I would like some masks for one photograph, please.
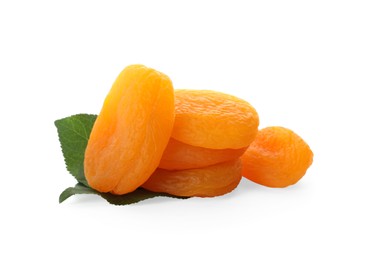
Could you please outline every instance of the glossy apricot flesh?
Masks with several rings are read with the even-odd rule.
[[[248,147],[237,149],[212,149],[200,147],[192,146],[181,142],[171,138],[163,154],[162,158],[158,167],[167,170],[179,170],[199,168],[205,167],[224,162],[237,159],[245,152]]]
[[[94,189],[101,192],[111,192],[115,194],[124,194],[133,191],[148,179],[157,167],[170,137],[174,121],[174,95],[171,81],[167,76],[153,69],[140,65],[132,65],[125,68],[118,76],[104,102],[102,109],[95,122],[88,143],[85,154],[84,166],[85,176],[90,186]]]
[[[188,197],[192,196],[205,197],[211,197],[223,195],[230,192],[236,188],[241,179],[242,164],[240,159],[239,159],[219,164],[202,168],[174,171],[170,171],[158,168],[155,172],[142,186],[145,189],[156,192],[163,192],[178,196]]]
[[[175,90],[175,105],[176,117],[172,134],[172,138],[189,145],[206,148],[215,149],[238,149],[249,146],[257,134],[259,122],[259,118],[255,109],[247,102],[234,96],[219,92],[207,90]]]
[[[255,139],[242,157],[243,165],[243,176],[259,184],[270,187],[285,187],[297,183],[303,177],[313,161],[313,154],[309,146],[302,138],[292,131],[286,128],[280,127],[268,127],[259,131]]]

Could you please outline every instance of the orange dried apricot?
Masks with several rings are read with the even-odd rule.
[[[297,183],[304,175],[312,163],[313,159],[313,154],[309,146],[302,138],[292,131],[285,127],[268,127],[259,131],[255,139],[242,157],[243,165],[243,176],[259,184],[270,187],[285,187]]]
[[[242,164],[240,159],[235,160],[203,168],[174,171],[163,170],[158,168],[155,172],[142,186],[145,189],[156,192],[163,192],[178,196],[188,197],[192,196],[207,197],[219,196],[230,192],[236,188],[241,179]]]
[[[189,145],[213,149],[237,149],[249,146],[257,134],[259,122],[258,114],[254,108],[247,102],[239,98],[219,92],[207,90],[175,90],[175,105],[176,117],[172,134],[172,138]]]
[[[101,192],[111,192],[115,194],[124,194],[133,191],[148,179],[158,166],[160,159],[169,140],[174,122],[174,94],[171,80],[165,75],[153,69],[140,65],[132,65],[125,68],[117,78],[105,100],[101,111],[96,120],[91,133],[85,153],[84,166],[85,176],[90,186],[94,189]]]
[[[237,149],[211,149],[188,145],[176,140],[171,138],[163,154],[162,158],[158,167],[167,170],[180,170],[189,169],[200,168],[224,162],[237,159],[245,152],[248,147]]]

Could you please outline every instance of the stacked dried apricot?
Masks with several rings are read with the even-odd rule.
[[[198,196],[205,197],[222,195],[231,191],[238,185],[242,176],[242,167],[239,159],[246,150],[257,134],[259,122],[258,113],[249,103],[236,97],[219,92],[206,90],[175,90],[175,108],[176,116],[170,141],[163,155],[158,169],[142,187],[146,189],[158,192],[164,192],[180,196]]]
[[[271,187],[283,187],[296,183],[305,173],[312,162],[312,153],[308,145],[298,136],[288,129],[279,127],[269,128],[258,131],[259,119],[257,112],[248,102],[234,96],[219,92],[207,90],[174,90],[170,79],[162,73],[142,65],[132,65],[125,68],[117,78],[104,102],[103,107],[95,123],[89,139],[85,154],[84,166],[85,176],[90,186],[97,191],[118,194],[125,194],[133,191],[139,187],[156,192],[163,192],[178,196],[190,196],[209,197],[223,195],[235,189],[243,176],[257,183]]]

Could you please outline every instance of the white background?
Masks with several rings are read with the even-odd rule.
[[[315,1],[103,1],[0,1],[0,124],[1,178],[0,217],[1,259],[169,259],[344,259],[378,259],[377,245],[378,151],[377,102],[378,72],[378,1],[319,0]],[[213,89],[236,95],[249,101],[259,112],[262,126],[279,125],[293,129],[309,143],[315,155],[312,167],[297,185],[284,189],[265,188],[244,180],[234,192],[222,197],[207,199],[192,198],[184,201],[165,198],[159,198],[128,206],[115,207],[95,196],[85,195],[73,197],[58,205],[58,196],[62,190],[76,183],[66,171],[53,120],[79,113],[99,113],[105,96],[118,73],[126,66],[135,63],[141,63],[159,70],[170,76],[176,88]]]

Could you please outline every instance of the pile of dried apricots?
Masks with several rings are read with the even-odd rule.
[[[125,68],[117,78],[106,98],[101,111],[94,124],[85,153],[84,164],[85,177],[92,188],[100,192],[108,192],[119,195],[129,193],[140,187],[151,191],[162,192],[178,196],[190,196],[209,197],[223,195],[235,189],[243,176],[257,183],[270,187],[284,187],[294,184],[303,177],[312,162],[313,154],[307,143],[291,130],[281,127],[270,127],[259,130],[259,118],[255,109],[247,102],[234,96],[210,90],[174,90],[170,78],[162,73],[142,65],[132,65]]]

